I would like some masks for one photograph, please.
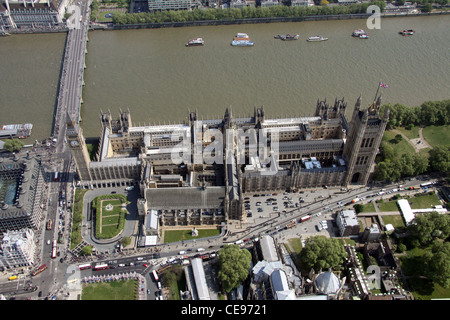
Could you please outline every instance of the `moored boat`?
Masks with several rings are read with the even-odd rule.
[[[199,38],[192,39],[188,41],[189,42],[184,45],[186,46],[200,46],[204,45],[204,41],[203,39],[199,37]]]
[[[414,35],[415,31],[411,29],[407,30],[403,30],[398,33],[404,36]]]
[[[362,34],[358,37],[361,39],[369,39],[369,35],[367,34]]]
[[[297,34],[295,35],[287,34],[285,35],[283,36],[285,37],[281,37],[281,40],[285,41],[290,40],[295,40],[299,39],[299,36],[301,35]]]
[[[252,46],[255,44],[252,41],[248,40],[233,40],[231,44],[233,46]]]
[[[328,38],[320,36],[310,36],[312,37],[308,37],[307,40],[307,41],[311,42],[324,41],[328,40]]]
[[[352,36],[355,37],[360,37],[360,35],[367,34],[363,29],[357,29],[353,31]]]

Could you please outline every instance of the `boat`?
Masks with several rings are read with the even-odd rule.
[[[12,137],[25,138],[30,136],[33,125],[31,123],[28,123],[24,124],[13,124],[3,125],[0,132],[0,137],[8,137],[6,136]]]
[[[198,38],[192,39],[188,41],[189,42],[184,45],[186,46],[200,46],[204,45],[204,40],[200,37]]]
[[[415,31],[411,29],[407,30],[403,30],[398,33],[404,36],[414,35]]]
[[[249,40],[250,39],[248,35],[249,34],[243,33],[236,33],[238,34],[234,37],[237,38],[241,38]]]
[[[358,37],[361,39],[368,39],[369,37],[369,35],[367,34],[362,34]]]
[[[248,40],[233,40],[231,44],[233,46],[252,46],[255,44],[252,41]]]
[[[310,36],[312,37],[308,37],[307,40],[307,41],[311,42],[318,41],[324,41],[328,40],[328,38],[320,36]]]
[[[293,35],[287,34],[285,35],[283,36],[285,37],[281,37],[281,40],[285,41],[288,40],[295,40],[299,39],[300,34],[299,36],[299,34]]]
[[[363,29],[357,29],[353,31],[352,36],[355,37],[360,37],[360,35],[367,34]]]
[[[274,39],[281,39],[287,35],[284,34],[279,34],[275,36],[274,35]]]

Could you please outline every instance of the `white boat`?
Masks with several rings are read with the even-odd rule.
[[[199,37],[199,38],[192,39],[188,41],[189,42],[184,45],[186,46],[200,46],[204,45],[204,41],[203,39]]]
[[[352,36],[355,37],[360,37],[360,35],[367,34],[365,31],[366,30],[361,29],[357,29],[353,31]]]
[[[231,44],[233,46],[252,46],[255,44],[252,41],[248,40],[233,40]]]
[[[359,38],[362,39],[368,39],[369,37],[369,35],[367,34],[363,34],[359,35]]]
[[[310,36],[312,37],[308,37],[307,40],[307,41],[311,42],[318,41],[324,41],[328,40],[328,38],[320,36]]]
[[[248,34],[244,33],[236,33],[238,34],[234,37],[237,38],[248,39],[249,41],[249,37]]]

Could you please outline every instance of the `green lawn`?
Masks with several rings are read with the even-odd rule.
[[[422,260],[422,256],[425,250],[419,248],[415,248],[411,250],[408,250],[406,256],[401,256],[400,258],[402,271],[403,271],[407,278],[407,280],[410,286],[415,299],[428,300],[438,298],[450,298],[450,288],[444,288],[437,284],[423,277],[423,273],[422,269],[423,265]]]
[[[403,219],[401,215],[387,215],[389,216],[383,215],[382,218],[385,225],[390,224],[391,224],[395,227],[393,228],[401,228],[405,227],[405,225]]]
[[[389,201],[385,202],[377,203],[379,210],[383,212],[395,211],[399,211],[399,209],[397,205],[397,201]]]
[[[175,242],[183,240],[189,240],[207,237],[216,236],[220,234],[220,229],[216,228],[212,229],[198,229],[198,236],[194,237],[192,237],[191,233],[191,229],[181,230],[165,230],[164,233],[164,243],[168,243]]]
[[[122,280],[120,281],[116,281],[99,283],[85,284],[83,285],[81,299],[84,300],[136,300],[138,287],[138,280]]]
[[[411,129],[412,130],[407,130],[406,128],[402,127],[397,127],[396,129],[409,138],[407,139],[412,139],[419,138],[419,131],[420,127],[418,126],[416,126]]]
[[[427,126],[423,128],[423,135],[425,139],[430,145],[434,147],[439,146],[450,146],[450,130],[448,126]]]
[[[372,202],[368,203],[363,205],[363,211],[361,212],[376,212],[376,210],[374,206],[374,203]]]
[[[412,197],[408,200],[410,204],[412,209],[420,209],[431,208],[436,205],[441,205],[441,203],[439,199],[436,194],[432,193],[434,194],[425,194],[418,197]]]
[[[400,156],[407,153],[414,154],[415,152],[414,148],[411,146],[409,142],[404,139],[403,139],[398,143],[394,143],[393,140],[395,140],[396,133],[391,130],[389,130],[384,133],[383,137],[383,141],[387,142],[392,148],[393,148],[395,157],[402,157]]]

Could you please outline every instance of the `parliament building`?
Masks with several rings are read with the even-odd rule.
[[[332,105],[325,101],[318,101],[314,117],[267,119],[263,107],[254,109],[253,116],[236,119],[229,108],[221,119],[199,120],[196,112],[188,112],[188,121],[178,124],[138,126],[133,125],[129,111],[120,111],[120,116],[114,119],[109,112],[100,114],[102,129],[96,161],[90,160],[80,126],[68,117],[66,136],[77,166],[78,186],[88,188],[134,185],[140,189],[139,212],[151,232],[152,221],[162,226],[189,225],[217,225],[230,220],[245,221],[244,198],[246,194],[282,191],[288,190],[295,191],[326,186],[347,186],[351,184],[365,185],[374,169],[376,157],[389,116],[389,107],[380,115],[381,95],[368,107],[361,106],[361,96],[357,99],[350,121],[345,118],[347,103],[337,98]]]

